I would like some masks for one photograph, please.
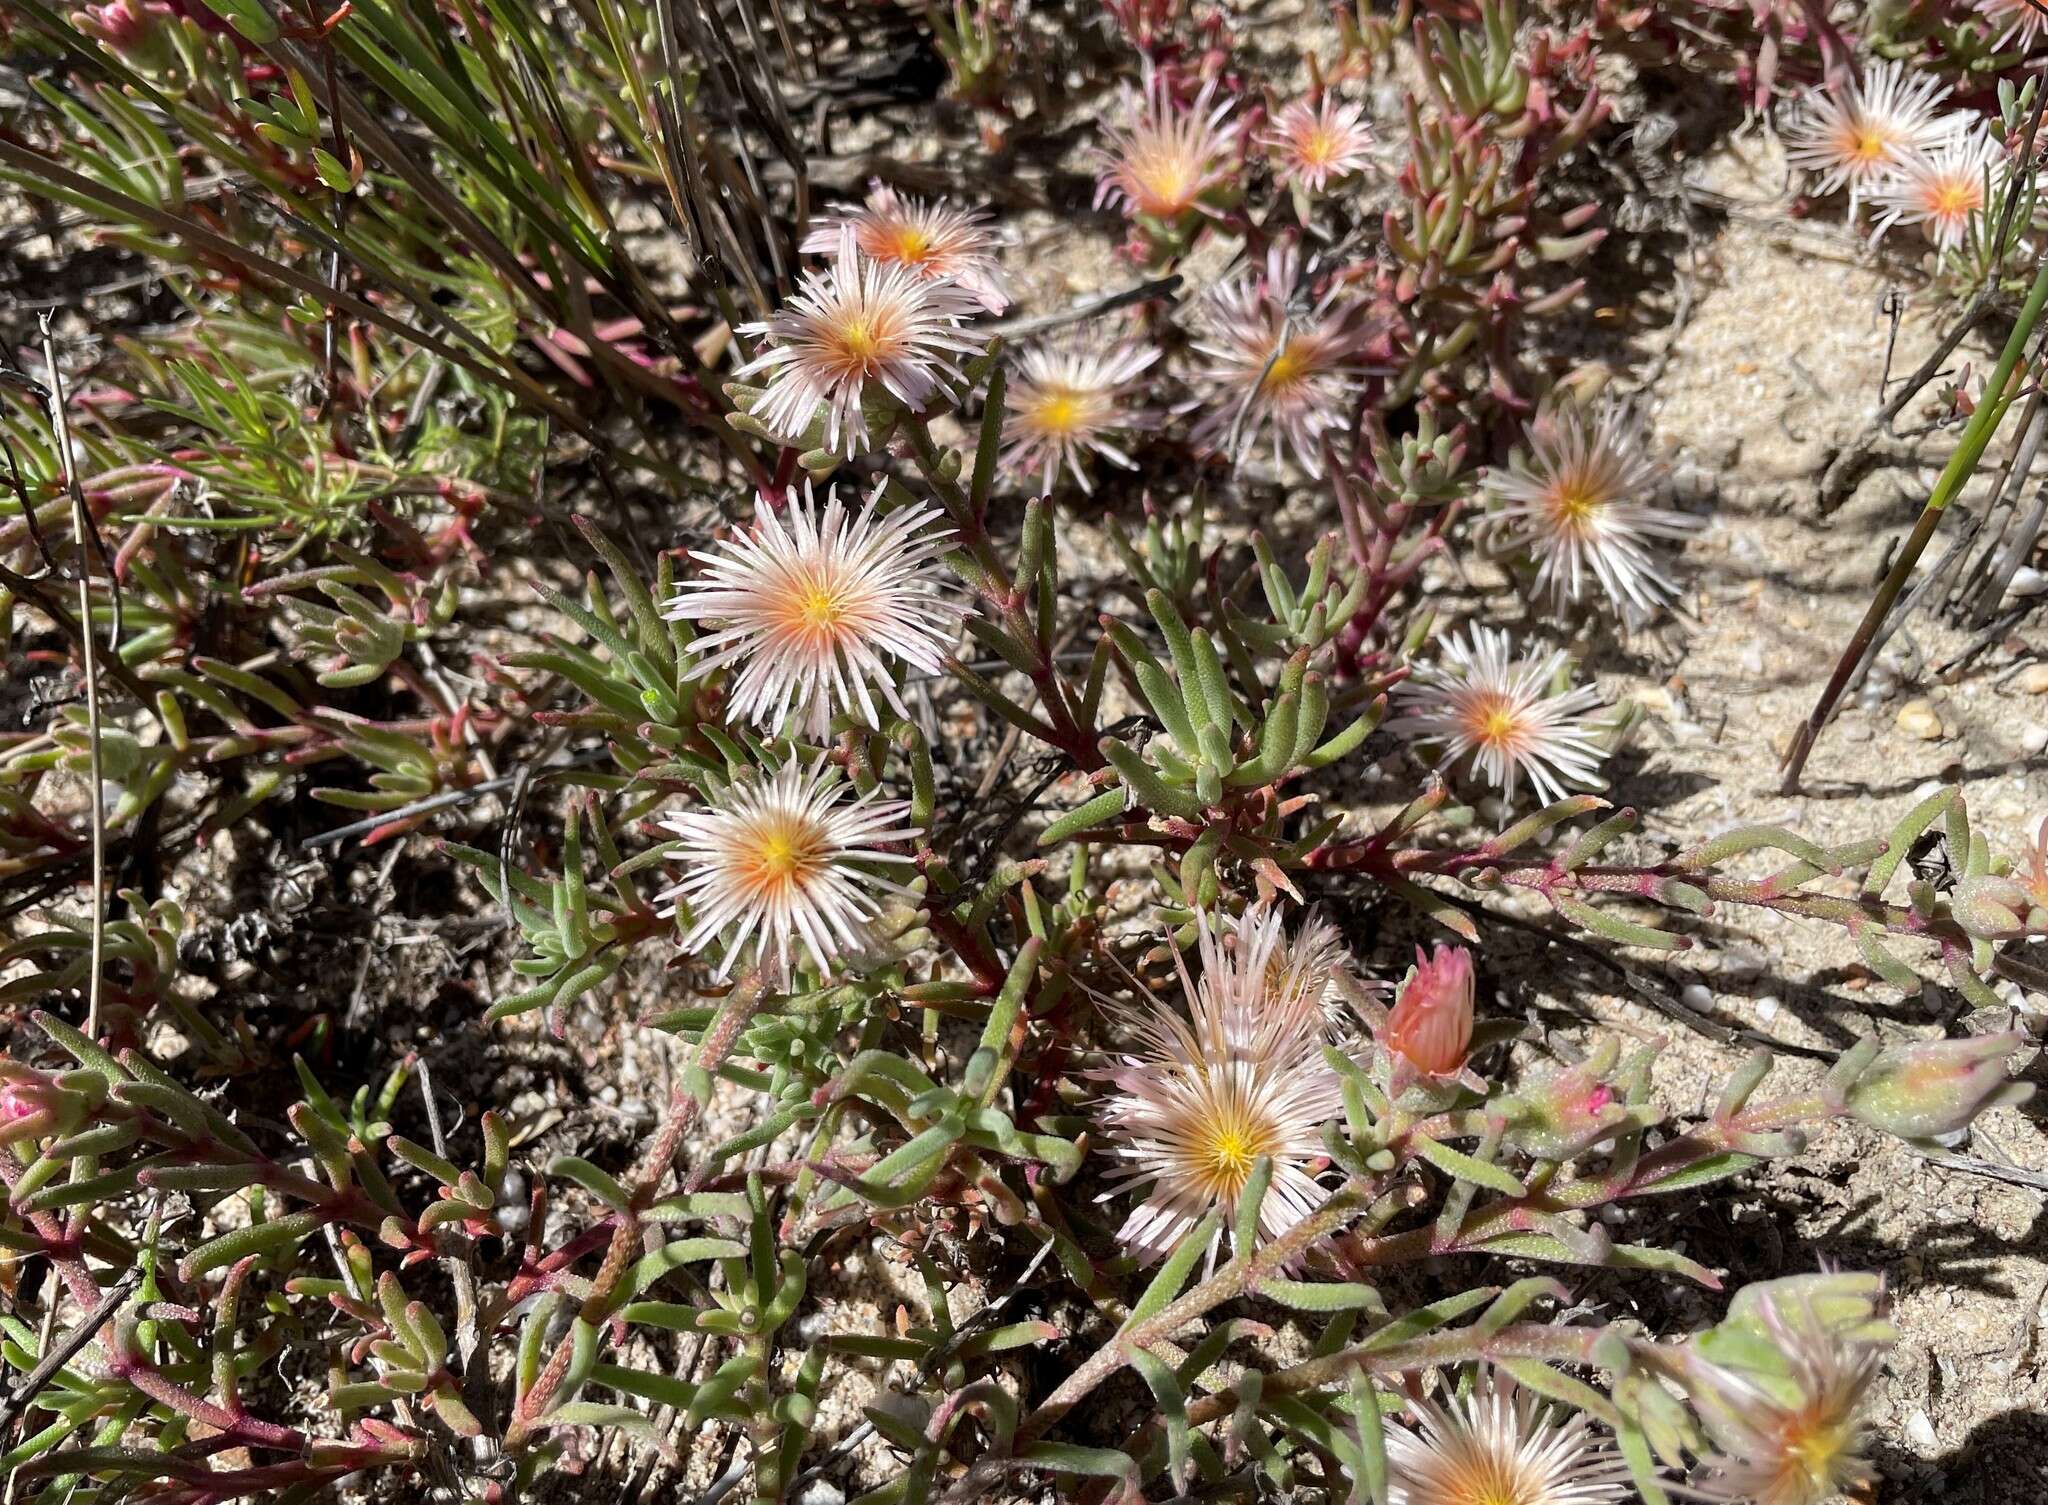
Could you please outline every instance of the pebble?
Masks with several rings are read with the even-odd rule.
[[[2048,749],[2048,727],[2038,723],[2027,726],[2020,736],[2020,745],[2026,754],[2037,754]]]
[[[2034,694],[2048,694],[2048,663],[2035,663],[2027,666],[2015,677],[2014,683],[2024,692]]]
[[[1906,1438],[1921,1453],[1934,1453],[1940,1450],[1939,1438],[1926,1412],[1922,1409],[1916,1409],[1905,1425]]]
[[[2048,576],[2031,567],[2021,566],[2013,576],[2008,587],[2008,594],[2017,597],[2029,597],[2048,594]]]
[[[1765,994],[1754,999],[1753,1009],[1759,1023],[1768,1024],[1775,1019],[1781,1007],[1780,1000],[1773,995]]]
[[[1747,981],[1759,975],[1766,967],[1766,958],[1761,954],[1748,948],[1734,947],[1721,954],[1719,970],[1721,975],[1733,981]]]
[[[797,1496],[798,1505],[845,1505],[847,1497],[843,1489],[826,1480],[820,1479],[805,1487]]]
[[[1713,995],[1705,985],[1698,982],[1686,984],[1680,991],[1680,1000],[1688,1008],[1698,1013],[1707,1013],[1713,1008]]]
[[[1938,739],[1945,733],[1942,722],[1931,704],[1924,699],[1914,699],[1901,706],[1894,721],[1900,730],[1918,739],[1930,741]]]

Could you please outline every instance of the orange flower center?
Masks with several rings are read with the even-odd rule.
[[[1974,212],[1981,205],[1981,185],[1975,182],[1957,179],[1936,185],[1930,193],[1928,212],[1937,219],[1960,219]]]
[[[919,226],[907,222],[880,227],[870,248],[870,254],[877,259],[917,266],[935,258],[937,250],[932,238]]]

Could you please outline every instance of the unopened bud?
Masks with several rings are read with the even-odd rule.
[[[1404,982],[1382,1033],[1384,1046],[1425,1076],[1448,1076],[1462,1069],[1470,1047],[1474,1012],[1474,979],[1470,953],[1463,948],[1439,943],[1430,957],[1417,950],[1417,964]]]
[[[1988,875],[1961,879],[1951,895],[1951,912],[1965,931],[1973,937],[1986,940],[2000,940],[2028,933],[2030,913],[2037,907],[2028,890],[2009,878]]]
[[[2010,1081],[2003,1062],[2026,1038],[2016,1031],[1990,1036],[1930,1041],[1888,1048],[1849,1086],[1845,1101],[1848,1113],[1867,1125],[1907,1140],[1932,1139],[1961,1130],[1988,1107],[2022,1102],[2032,1095],[2032,1085]]]

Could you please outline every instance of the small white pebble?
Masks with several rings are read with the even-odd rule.
[[[1906,1437],[1916,1450],[1924,1454],[1938,1452],[1940,1448],[1938,1435],[1925,1411],[1916,1409],[1907,1422],[1905,1428]]]
[[[2031,597],[2048,593],[2048,576],[2030,566],[2022,566],[2014,574],[2008,587],[2008,594],[2018,597]]]
[[[844,1490],[824,1479],[818,1479],[807,1486],[796,1496],[798,1505],[845,1505],[847,1498]]]
[[[1686,985],[1681,989],[1680,1000],[1685,1006],[1693,1011],[1702,1013],[1710,1011],[1713,1006],[1713,994],[1703,983],[1694,982]]]
[[[2037,754],[2048,748],[2048,726],[2033,724],[2026,727],[2020,736],[2020,745],[2026,754]]]
[[[1759,996],[1754,1002],[1754,1012],[1759,1022],[1767,1024],[1774,1020],[1780,1009],[1780,1000],[1772,994]]]

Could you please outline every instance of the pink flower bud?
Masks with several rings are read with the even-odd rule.
[[[1987,1107],[2020,1102],[2031,1096],[2032,1086],[2009,1081],[2004,1062],[2025,1040],[2018,1031],[1956,1040],[1936,1040],[1894,1047],[1881,1053],[1846,1092],[1846,1108],[1852,1116],[1872,1127],[1908,1140],[1937,1138],[1964,1128]]]
[[[164,33],[163,27],[173,16],[173,8],[162,0],[110,0],[103,4],[89,4],[72,16],[73,22],[80,30],[101,42],[110,52],[132,63],[153,61]]]
[[[1417,949],[1417,964],[1406,979],[1384,1028],[1382,1042],[1386,1048],[1425,1076],[1447,1076],[1461,1070],[1470,1047],[1474,1012],[1474,979],[1470,953],[1462,947],[1438,944],[1432,957]]]

